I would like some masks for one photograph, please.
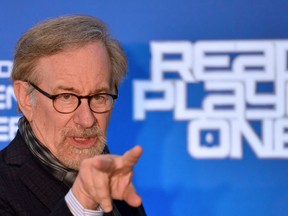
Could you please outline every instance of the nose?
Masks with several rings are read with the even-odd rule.
[[[89,128],[93,126],[96,122],[96,118],[91,110],[89,106],[88,101],[87,99],[81,99],[81,103],[79,107],[75,110],[74,115],[74,122],[78,125],[84,128]]]

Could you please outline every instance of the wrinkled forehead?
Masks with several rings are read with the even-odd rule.
[[[38,73],[38,75],[42,75],[45,79],[45,75],[51,74],[52,76],[56,75],[56,72],[60,72],[61,74],[65,74],[70,71],[78,71],[77,75],[78,74],[82,74],[86,71],[90,71],[93,73],[94,69],[111,69],[111,64],[109,55],[105,46],[102,42],[98,41],[92,43],[86,44],[82,46],[76,46],[70,47],[54,54],[41,57],[36,61],[35,65],[35,69]],[[52,70],[43,70],[47,68]]]
[[[112,83],[111,64],[108,53],[105,47],[102,42],[95,42],[86,45],[82,47],[78,47],[73,49],[66,50],[53,55],[43,57],[38,60],[35,69],[40,83],[43,82],[59,84],[64,85],[76,87],[84,86],[82,88],[96,86],[105,86],[103,87],[111,86]]]

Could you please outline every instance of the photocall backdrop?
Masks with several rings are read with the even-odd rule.
[[[142,197],[148,215],[163,216],[189,215],[214,216],[272,216],[281,216],[288,215],[288,173],[287,169],[288,147],[288,103],[287,99],[288,89],[287,81],[288,77],[288,2],[284,0],[200,0],[117,1],[101,0],[53,0],[40,2],[35,0],[3,0],[0,4],[0,149],[4,148],[15,135],[19,115],[16,111],[16,103],[9,77],[11,70],[15,43],[24,31],[43,20],[67,14],[86,14],[95,16],[107,23],[112,35],[119,39],[128,56],[129,64],[128,75],[119,90],[119,98],[116,102],[108,133],[108,143],[113,153],[121,154],[133,146],[139,144],[144,148],[144,153],[135,169],[134,183]]]

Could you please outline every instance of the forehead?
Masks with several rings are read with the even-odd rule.
[[[111,84],[111,64],[107,50],[103,43],[98,41],[83,46],[71,49],[49,56],[41,58],[38,62],[36,66],[36,71],[39,76],[40,83],[54,88],[58,86],[65,86],[74,88],[80,91],[86,91],[89,89],[95,89],[95,85],[101,88],[109,87]]]

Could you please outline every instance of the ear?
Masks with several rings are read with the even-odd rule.
[[[17,81],[14,81],[14,92],[17,99],[18,105],[20,109],[23,113],[26,118],[30,121],[32,120],[32,105],[30,95],[29,95],[27,90],[29,86],[29,85],[27,82],[19,80],[15,80]]]

